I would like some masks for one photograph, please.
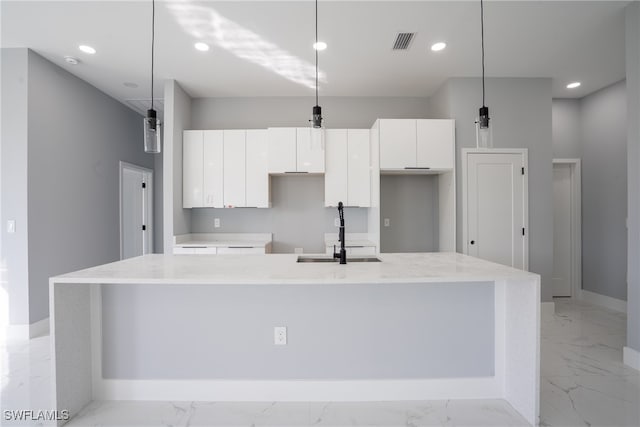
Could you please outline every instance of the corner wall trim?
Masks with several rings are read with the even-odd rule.
[[[580,293],[580,299],[587,302],[615,311],[625,313],[627,312],[627,303],[626,301],[599,294],[586,290],[582,289]]]
[[[625,346],[623,349],[623,360],[624,364],[630,367],[640,371],[640,352],[637,351],[629,347]]]

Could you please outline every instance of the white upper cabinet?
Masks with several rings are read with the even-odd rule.
[[[269,208],[269,187],[267,130],[246,130],[246,207]]]
[[[371,203],[370,184],[370,147],[369,143],[370,131],[366,129],[355,129],[343,130],[327,129],[325,133],[326,165],[325,176],[325,206],[335,207],[341,200],[345,206],[369,207]]]
[[[417,167],[427,167],[431,169],[453,169],[455,161],[455,128],[453,120],[417,120]]]
[[[223,131],[219,130],[208,130],[206,131],[187,131],[190,132],[202,132],[203,136],[203,149],[201,152],[204,168],[203,173],[203,179],[204,197],[202,206],[219,208],[223,207],[223,155],[224,151],[223,142]]]
[[[268,173],[274,173],[297,172],[296,145],[296,128],[270,128],[267,130],[268,140]]]
[[[367,129],[348,129],[348,175],[347,179],[348,191],[348,206],[370,207],[371,202],[370,158],[370,131]]]
[[[246,130],[223,130],[224,139],[224,194],[224,207],[242,207],[246,206],[246,167],[245,163],[246,149],[245,142],[246,134]]]
[[[416,166],[416,120],[412,119],[381,119],[379,123],[380,141],[380,169],[403,169]]]
[[[185,131],[183,134],[183,208],[189,208],[203,206],[203,131]]]
[[[321,173],[325,173],[325,167],[324,129],[314,129],[309,127],[307,128],[297,128],[296,153],[296,172]]]
[[[325,173],[325,206],[330,207],[336,207],[341,200],[345,205],[348,203],[348,187],[347,183],[348,175],[348,166],[347,129],[326,129],[325,134],[326,168]]]
[[[380,170],[423,169],[448,170],[454,168],[455,156],[455,133],[453,120],[409,119],[380,119],[379,124]]]

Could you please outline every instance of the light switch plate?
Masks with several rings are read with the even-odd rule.
[[[7,233],[8,233],[12,234],[16,232],[16,227],[15,220],[8,220],[7,223]]]
[[[287,328],[285,327],[274,327],[274,344],[277,345],[286,345],[287,343]]]
[[[384,227],[389,227],[390,225],[390,219],[388,218],[384,218]]]
[[[335,227],[339,227],[340,226],[340,222],[339,217],[335,217],[337,218],[334,218],[334,225]]]

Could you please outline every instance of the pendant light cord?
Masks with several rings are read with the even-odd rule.
[[[316,83],[315,87],[316,91],[316,105],[318,105],[318,51],[317,47],[318,39],[318,0],[315,0],[315,52],[316,68],[315,73],[316,71]]]
[[[483,0],[480,0],[481,14],[481,35],[482,57],[482,102],[483,108],[485,105],[485,60],[484,37],[484,17]]]
[[[155,0],[152,0],[152,27],[151,50],[151,109],[153,109],[154,95],[154,54],[155,32]]]

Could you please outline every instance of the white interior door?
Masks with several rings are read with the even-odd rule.
[[[152,174],[150,170],[127,164],[121,162],[120,223],[121,260],[153,252],[152,220]]]
[[[572,278],[572,250],[571,243],[572,239],[571,184],[571,165],[567,164],[553,164],[554,230],[554,254],[553,277],[553,297],[568,297],[572,296],[571,290]]]
[[[463,251],[470,255],[505,265],[527,270],[528,266],[528,256],[526,230],[527,214],[527,184],[523,170],[526,170],[526,157],[524,152],[466,152],[466,169],[463,193],[463,210],[465,239]]]

